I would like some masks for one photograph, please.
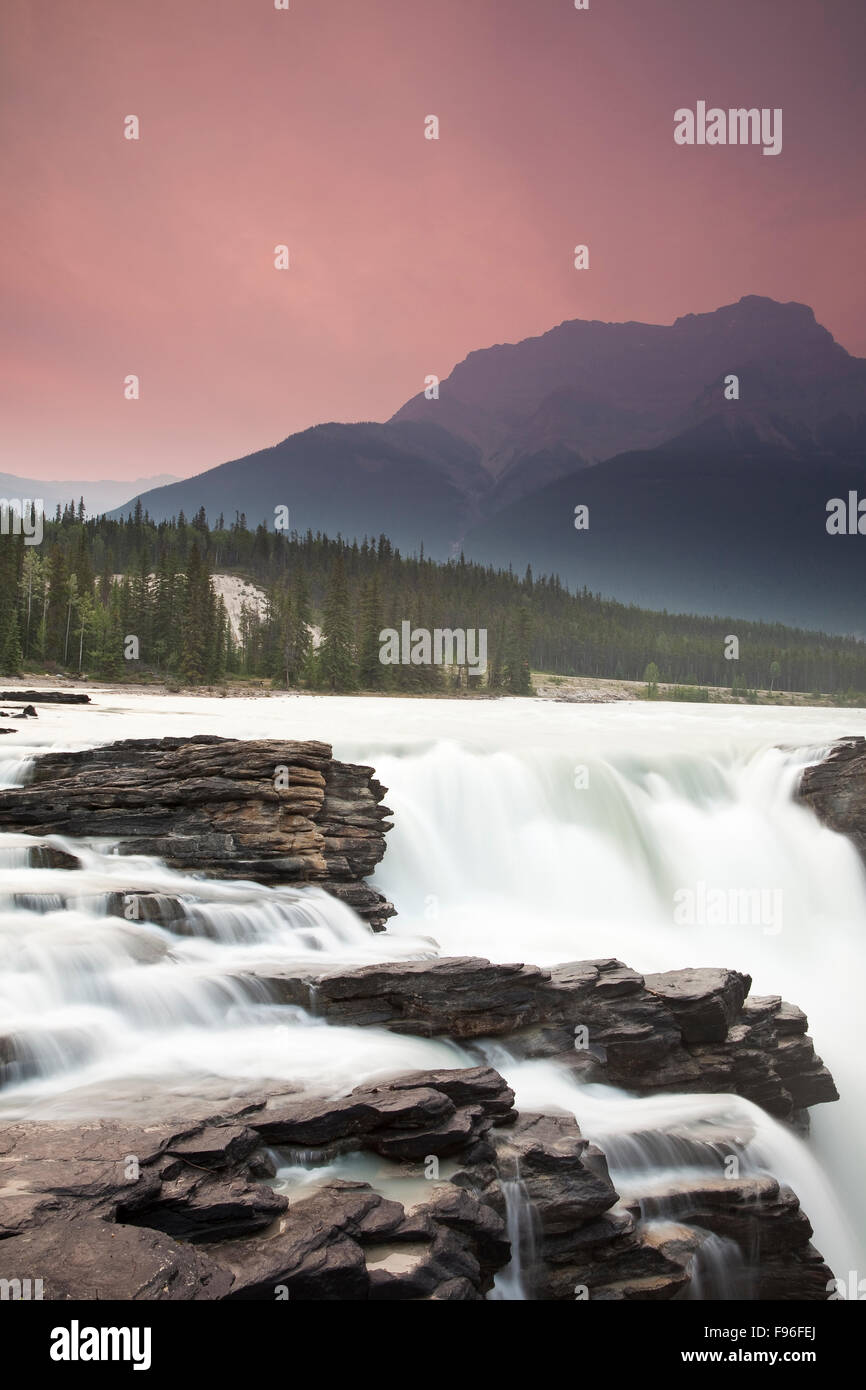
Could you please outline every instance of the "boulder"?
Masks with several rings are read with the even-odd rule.
[[[238,740],[201,735],[188,738],[125,740],[92,750],[46,753],[34,762],[27,784],[0,790],[0,831],[20,830],[41,837],[53,833],[82,838],[103,837],[117,841],[119,853],[158,856],[174,867],[220,878],[250,879],[265,884],[315,884],[345,901],[379,930],[395,909],[364,881],[383,856],[390,812],[381,804],[384,792],[370,768],[336,761],[326,743],[283,740]]]

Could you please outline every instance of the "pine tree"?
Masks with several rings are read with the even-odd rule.
[[[531,622],[529,609],[527,603],[521,602],[516,613],[510,618],[505,669],[505,682],[510,693],[517,695],[532,695],[532,687],[530,671]]]
[[[23,654],[17,614],[13,612],[8,616],[2,638],[2,652],[0,652],[0,669],[3,675],[11,676],[20,675],[22,667]]]
[[[308,585],[302,571],[298,570],[293,577],[290,600],[287,616],[287,637],[284,654],[287,688],[311,677],[312,646],[310,596]]]
[[[380,660],[381,643],[379,635],[383,627],[379,587],[375,572],[365,585],[361,603],[359,626],[358,661],[360,686],[364,689],[377,690],[382,688],[387,667]]]
[[[69,576],[65,552],[55,543],[49,556],[47,587],[47,606],[45,616],[44,652],[47,659],[58,663],[62,662],[66,633]]]
[[[193,542],[190,549],[186,572],[186,580],[181,619],[181,646],[179,664],[180,673],[187,684],[199,684],[205,680],[207,675],[208,637],[208,606],[211,593],[209,579],[197,543]]]
[[[318,655],[319,677],[324,687],[333,691],[347,691],[356,687],[354,656],[352,641],[352,621],[342,553],[338,553],[332,568],[323,610],[322,623],[322,639]]]
[[[206,663],[206,673],[208,681],[212,683],[219,683],[225,677],[228,645],[228,631],[229,625],[228,616],[222,596],[218,596],[211,591],[210,618],[208,626],[208,639]]]

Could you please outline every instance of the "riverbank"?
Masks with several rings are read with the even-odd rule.
[[[452,702],[458,704],[509,701],[522,697],[486,690],[467,690],[413,695],[402,692],[358,691],[353,693],[279,689],[261,679],[231,679],[217,685],[184,686],[174,679],[103,681],[83,677],[33,673],[25,676],[3,678],[4,689],[10,692],[17,690],[76,691],[96,690],[124,695],[144,695],[168,698],[263,700],[277,698],[307,698]],[[732,705],[771,708],[857,709],[857,704],[825,694],[782,691],[734,691],[728,686],[679,686],[660,680],[652,703]],[[530,676],[535,700],[555,703],[598,704],[647,701],[647,682],[583,676],[563,676],[533,670]]]

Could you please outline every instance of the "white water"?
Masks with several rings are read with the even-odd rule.
[[[527,1188],[517,1175],[514,1179],[502,1179],[501,1183],[505,1204],[506,1229],[511,1244],[512,1256],[510,1262],[496,1274],[493,1288],[487,1297],[489,1301],[526,1301],[532,1297],[531,1275],[536,1253],[535,1227],[532,1208]]]
[[[753,1161],[791,1182],[816,1228],[816,1243],[840,1273],[864,1267],[862,1171],[866,1103],[859,1013],[866,983],[866,875],[851,845],[822,828],[790,798],[801,767],[842,734],[866,732],[864,711],[772,710],[752,707],[568,706],[529,701],[463,702],[283,697],[244,701],[111,694],[85,710],[44,707],[40,717],[4,739],[0,776],[9,781],[23,776],[22,759],[51,747],[76,747],[117,738],[205,732],[331,740],[338,756],[374,764],[397,822],[376,881],[401,911],[387,937],[372,938],[348,910],[329,900],[245,885],[205,885],[151,863],[93,854],[82,873],[28,870],[20,864],[20,837],[7,837],[0,877],[3,1018],[13,1017],[35,1076],[19,1078],[2,1096],[6,1112],[93,1102],[218,1079],[226,1090],[274,1079],[336,1093],[362,1081],[415,1067],[464,1064],[468,1055],[450,1044],[398,1037],[379,1030],[331,1028],[297,1010],[275,1007],[260,984],[237,978],[245,970],[330,958],[349,962],[427,954],[431,935],[444,952],[541,963],[614,955],[643,971],[709,963],[748,970],[756,993],[779,993],[806,1009],[816,1046],[835,1075],[843,1101],[814,1108],[810,1145],[737,1098],[667,1097],[643,1101],[571,1087],[566,1099],[544,1072],[532,1082],[543,1103],[573,1109],[585,1133],[614,1145],[614,1134],[638,1134],[732,1118],[754,1128]],[[699,883],[781,894],[782,923],[684,927],[673,920],[673,895]],[[104,916],[104,894],[126,888],[206,899],[189,909],[185,935]],[[63,904],[46,913],[23,910],[19,894],[55,893]],[[575,768],[588,770],[588,786],[576,785]]]

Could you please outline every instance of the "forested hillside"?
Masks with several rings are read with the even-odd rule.
[[[217,684],[229,675],[258,676],[286,688],[428,691],[465,687],[528,693],[530,668],[566,675],[641,679],[652,662],[664,682],[843,694],[866,689],[866,643],[767,624],[655,612],[610,601],[586,590],[571,594],[556,577],[517,575],[457,559],[444,563],[402,554],[384,537],[351,544],[311,533],[301,536],[247,527],[243,515],[209,528],[204,514],[155,524],[140,510],[126,520],[85,519],[83,507],[70,505],[46,525],[42,545],[26,546],[23,536],[0,536],[0,670],[7,675],[23,671],[55,670],[111,678],[152,673],[191,684]],[[379,634],[406,621],[414,628],[487,629],[488,669],[485,677],[435,666],[382,665]],[[209,578],[214,572],[243,574],[266,591],[264,613],[244,608],[237,641]],[[731,634],[739,639],[739,661],[725,660],[725,642]]]

